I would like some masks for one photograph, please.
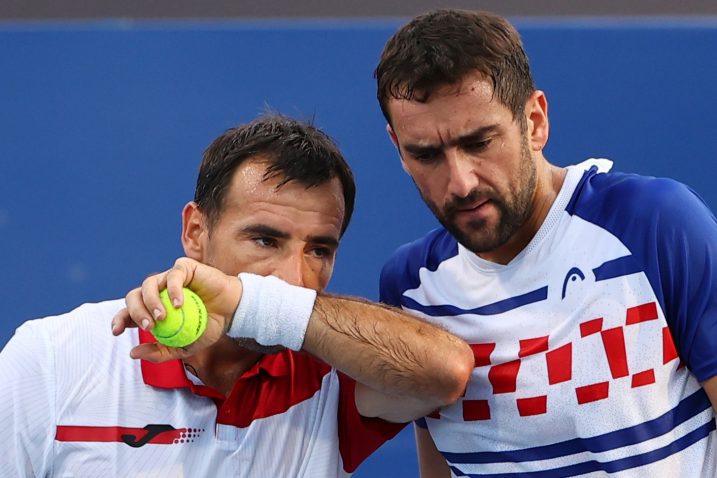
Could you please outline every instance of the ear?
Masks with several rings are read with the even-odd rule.
[[[548,108],[546,95],[542,91],[536,90],[531,95],[526,103],[525,111],[528,127],[527,133],[532,151],[542,151],[548,139],[549,133]]]
[[[392,143],[393,143],[396,148],[398,152],[402,167],[405,172],[410,175],[402,156],[400,151],[400,147],[398,141],[397,136],[389,123],[386,126],[386,130]]]
[[[193,201],[184,206],[182,213],[182,233],[181,237],[184,250],[186,256],[196,260],[202,262],[204,258],[205,247],[209,232],[205,215],[200,210],[197,204]]]
[[[389,136],[391,141],[398,150],[399,148],[397,137],[390,124],[386,124],[386,130]]]

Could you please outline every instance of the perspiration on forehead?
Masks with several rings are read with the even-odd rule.
[[[346,212],[345,203],[341,182],[338,177],[333,177],[318,184],[307,184],[302,181],[294,179],[288,180],[283,174],[266,174],[271,163],[261,158],[246,161],[240,165],[234,173],[228,189],[223,199],[220,215],[228,213],[233,214],[238,213],[243,214],[247,211],[252,210],[258,205],[260,209],[269,210],[275,206],[287,206],[294,209],[297,214],[310,211],[317,212],[327,217],[338,218],[339,222],[336,227],[341,227]]]

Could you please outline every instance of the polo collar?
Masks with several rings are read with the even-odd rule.
[[[169,389],[184,388],[190,388],[194,391],[197,387],[188,379],[181,360],[177,359],[159,363],[155,363],[140,359],[142,376],[145,384],[156,387]],[[276,354],[262,356],[259,361],[243,374],[237,381],[249,379],[258,375],[263,372],[271,377],[277,378],[290,376],[294,360],[293,351],[285,350]],[[153,334],[138,328],[140,344],[157,342]]]

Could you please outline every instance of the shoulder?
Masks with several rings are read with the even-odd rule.
[[[109,331],[111,318],[124,306],[124,299],[118,299],[96,303],[86,303],[66,313],[25,321],[17,330],[15,335],[23,337],[35,335],[52,337],[54,342],[63,337],[73,334],[79,329],[97,330],[106,326]]]
[[[51,366],[60,367],[68,364],[75,368],[74,364],[88,364],[98,356],[105,354],[121,344],[131,344],[136,341],[136,333],[127,332],[118,338],[111,335],[111,319],[124,305],[124,300],[115,300],[100,303],[84,304],[66,313],[27,321],[18,328],[3,352],[3,362],[19,359],[25,361],[29,357],[33,358],[32,362],[39,367]]]
[[[420,280],[419,273],[421,269],[435,271],[442,262],[458,254],[458,248],[457,241],[443,228],[437,228],[417,240],[403,245],[397,249],[385,264],[382,270],[380,280],[380,287],[381,301],[393,305],[399,305],[399,296],[406,290],[418,287]]]
[[[566,211],[608,229],[619,236],[622,229],[633,229],[637,226],[659,229],[655,232],[664,232],[664,228],[693,228],[704,224],[704,220],[713,216],[700,197],[686,185],[670,178],[662,178],[617,172],[601,173],[586,171],[577,187]]]
[[[568,207],[569,212],[586,213],[603,210],[607,207],[625,212],[639,213],[657,209],[662,213],[667,213],[673,216],[680,212],[686,203],[691,204],[704,204],[698,195],[686,185],[673,179],[618,172],[600,173],[586,171],[578,186]]]

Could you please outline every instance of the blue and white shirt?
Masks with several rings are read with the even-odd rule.
[[[565,182],[539,231],[525,249],[507,265],[491,263],[466,250],[442,227],[399,249],[384,267],[381,278],[381,300],[411,311],[463,337],[473,347],[476,365],[463,398],[418,422],[427,428],[455,476],[484,477],[512,476],[531,477],[602,476],[609,473],[624,477],[717,477],[715,413],[699,383],[717,374],[717,220],[699,197],[685,186],[672,180],[609,172],[609,160],[591,160],[568,168]]]

